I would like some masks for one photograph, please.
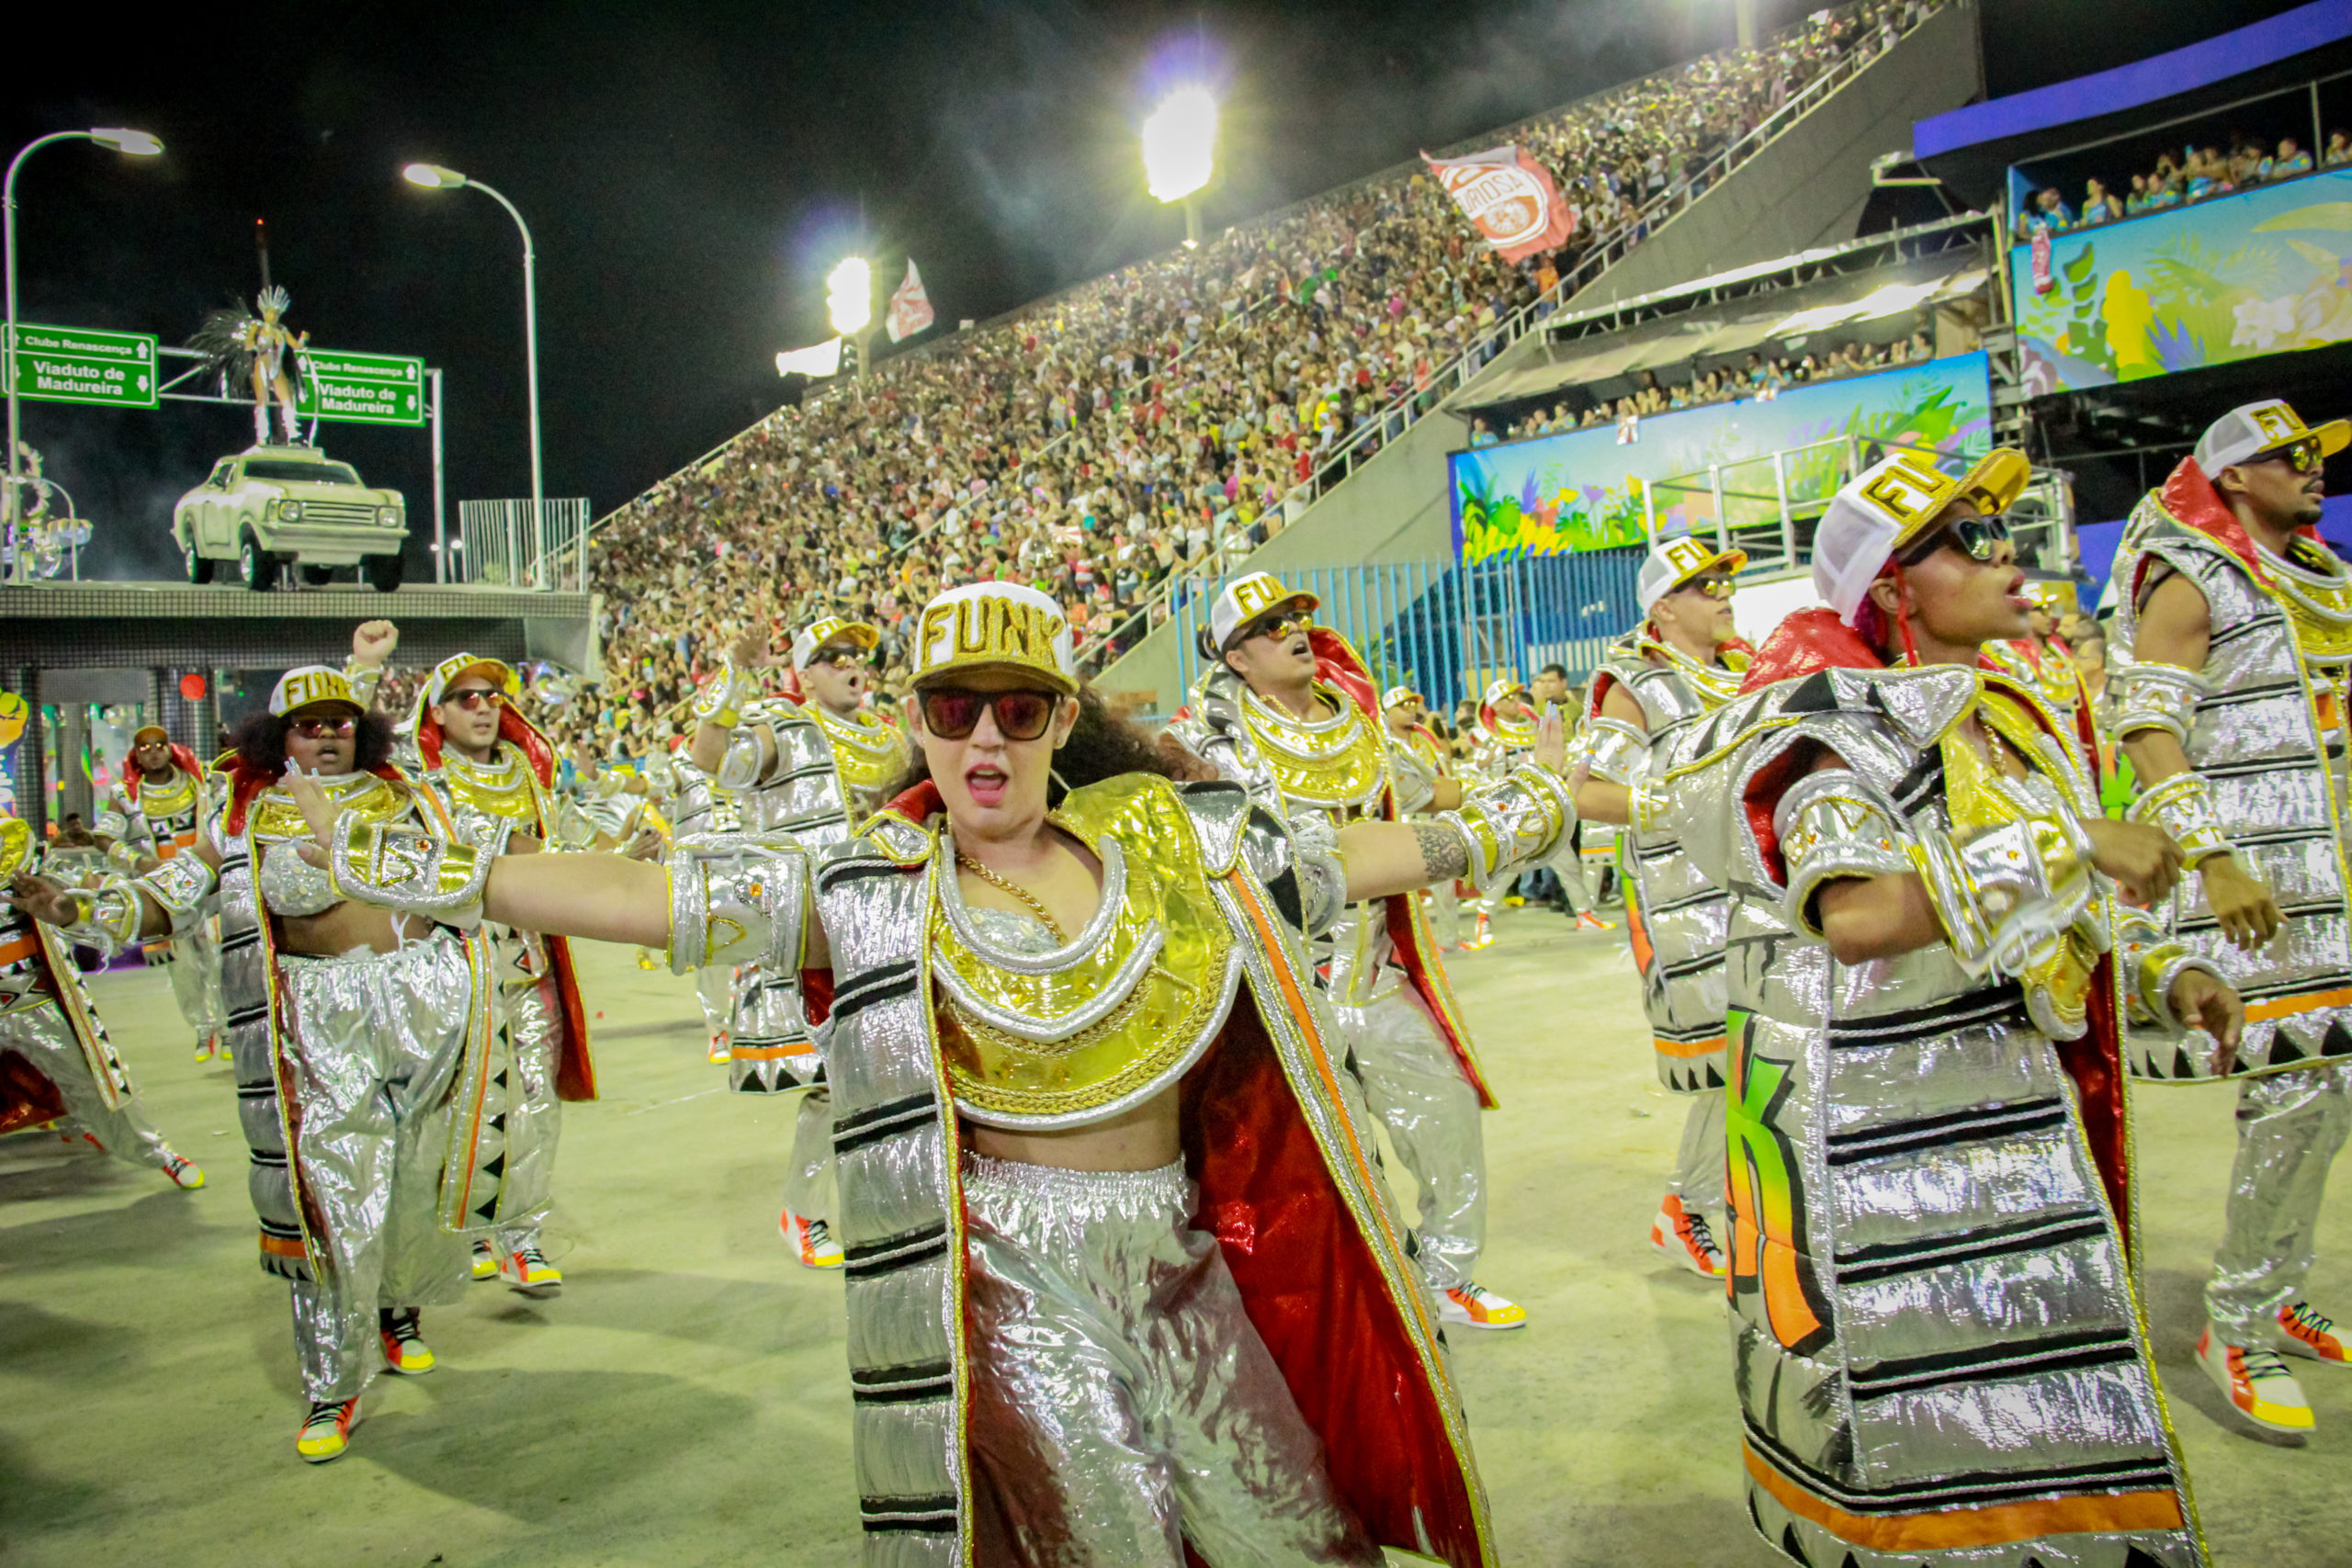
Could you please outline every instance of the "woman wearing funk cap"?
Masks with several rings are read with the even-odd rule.
[[[605,856],[487,858],[311,809],[339,890],[398,903],[381,867],[435,865],[414,881],[478,886],[492,919],[667,949],[682,968],[739,957],[799,968],[828,1041],[865,1561],[871,1563],[1183,1564],[1188,1540],[1209,1562],[1376,1564],[1386,1541],[1467,1568],[1494,1561],[1484,1500],[1427,1294],[1374,1161],[1372,1123],[1338,1055],[1304,942],[1349,900],[1503,869],[1548,850],[1567,818],[1559,746],[1437,821],[1295,831],[1226,783],[1174,784],[1153,750],[1079,688],[1067,624],[1043,594],[986,583],[942,594],[919,617],[906,723],[922,761],[865,836],[815,852],[720,838],[682,853],[670,874]]]
[[[2029,475],[2022,454],[2000,449],[1958,478],[1907,452],[1881,461],[1837,493],[1817,534],[1813,581],[1831,607],[1792,615],[1756,655],[1741,695],[1695,729],[1672,767],[1639,785],[1634,815],[1668,821],[1708,877],[1729,893],[1729,1267],[1748,1507],[1765,1538],[1799,1562],[2018,1567],[2032,1561],[2191,1567],[2206,1561],[2150,1359],[2128,1239],[2132,1209],[2120,1025],[2137,1008],[2173,1033],[2210,1029],[2225,1055],[2245,1016],[2235,993],[2115,895],[2148,903],[2170,890],[2181,852],[2161,829],[2104,819],[2079,738],[2028,688],[1983,660],[1984,645],[2022,634],[2030,604],[2001,515]]]

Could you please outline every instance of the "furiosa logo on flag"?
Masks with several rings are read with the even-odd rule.
[[[910,256],[905,279],[891,298],[886,321],[888,335],[894,344],[933,324],[934,314],[914,263]]]
[[[1505,260],[1512,262],[1558,247],[1574,233],[1575,219],[1560,197],[1548,172],[1524,151],[1513,143],[1454,159],[1437,159],[1422,154],[1432,173],[1479,231]]]

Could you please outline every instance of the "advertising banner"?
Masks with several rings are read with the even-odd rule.
[[[2050,241],[2050,290],[2034,293],[2030,248],[2016,246],[2010,260],[2025,385],[2032,396],[2106,385],[2352,340],[2352,171],[2319,174],[2054,236]]]
[[[1611,423],[1455,453],[1449,459],[1454,540],[1458,558],[1472,563],[1496,556],[1559,554],[1645,543],[1645,517],[1654,511],[1660,533],[1713,525],[1718,491],[1727,524],[1759,523],[1777,516],[1783,485],[1792,509],[1819,504],[1839,483],[1849,441],[1923,443],[1951,453],[1980,454],[1990,447],[1990,407],[1987,359],[1982,352],[1782,389],[1776,398],[1746,400],[1643,418],[1631,442]],[[1776,475],[1772,454],[1783,454]]]
[[[1459,158],[1437,159],[1422,154],[1431,172],[1474,225],[1505,261],[1516,263],[1527,256],[1555,249],[1574,234],[1575,222],[1546,169],[1517,145],[1505,145]]]

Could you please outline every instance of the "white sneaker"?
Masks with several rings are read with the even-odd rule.
[[[2199,1364],[2241,1415],[2256,1425],[2278,1432],[2303,1432],[2314,1429],[2314,1416],[2301,1388],[2277,1350],[2231,1345],[2216,1334],[2210,1321],[2195,1349]]]
[[[1462,1287],[1450,1288],[1439,1293],[1440,1318],[1446,1323],[1481,1329],[1500,1330],[1524,1328],[1528,1320],[1524,1308],[1473,1281]]]

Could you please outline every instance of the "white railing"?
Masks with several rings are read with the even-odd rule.
[[[1278,502],[1287,524],[1442,402],[1576,293],[1591,285],[1638,245],[1841,85],[1888,51],[1858,44],[1692,175],[1685,175],[1586,249],[1551,288],[1488,329],[1479,332],[1446,364],[1369,416],[1360,418],[1355,428],[1318,457],[1310,476],[1292,487]],[[1091,675],[1131,646],[1141,638],[1132,633],[1140,618],[1146,634],[1168,618],[1170,598],[1185,581],[1212,579],[1236,571],[1259,545],[1244,543],[1235,548],[1216,547],[1199,561],[1189,560],[1114,625],[1086,639],[1078,652],[1081,669]],[[1925,8],[1912,31],[1944,7],[1939,3]],[[1112,642],[1124,637],[1125,646],[1111,650]]]
[[[459,540],[447,577],[449,581],[563,592],[582,592],[587,589],[588,500],[566,498],[544,500],[535,519],[530,500],[463,501],[459,504]]]

